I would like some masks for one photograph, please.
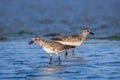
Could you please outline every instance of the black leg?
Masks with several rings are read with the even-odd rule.
[[[67,50],[66,49],[65,56],[69,55],[68,54]]]
[[[58,58],[59,66],[61,63],[60,61],[61,59],[59,55],[59,53],[56,53],[56,54]]]
[[[72,51],[72,55],[74,56],[74,48]]]
[[[49,64],[53,63],[52,62],[52,56],[50,56],[50,60]]]
[[[60,56],[58,56],[59,65],[60,64],[61,64],[60,60]]]

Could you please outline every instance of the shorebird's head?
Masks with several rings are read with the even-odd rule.
[[[35,43],[39,43],[41,41],[39,37],[35,37],[28,43],[30,44]]]
[[[88,35],[89,34],[94,35],[94,33],[90,32],[91,31],[87,28],[84,28],[82,32],[84,35]]]

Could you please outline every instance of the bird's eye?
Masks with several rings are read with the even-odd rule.
[[[34,40],[37,41],[37,39]]]
[[[86,32],[89,32],[89,30],[86,30]]]

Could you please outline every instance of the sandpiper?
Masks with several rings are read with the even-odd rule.
[[[59,53],[60,53],[67,50],[68,49],[73,47],[67,45],[63,45],[63,44],[57,42],[51,41],[47,41],[43,40],[38,37],[34,37],[29,43],[30,44],[35,43],[39,45],[48,53],[49,53],[50,57],[50,61],[49,64],[53,63],[52,62],[52,55],[55,54],[57,55],[59,63],[60,65],[60,58]]]
[[[73,46],[73,56],[74,54],[74,48],[81,45],[86,38],[87,35],[90,34],[94,35],[94,33],[90,32],[88,28],[84,28],[82,32],[79,34],[74,35],[70,36],[63,37],[57,38],[53,38],[51,39],[62,44],[66,45]],[[67,50],[65,54],[67,57]]]

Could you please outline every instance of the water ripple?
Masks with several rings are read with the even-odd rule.
[[[53,64],[51,65],[48,64],[49,60],[49,55],[40,48],[38,48],[40,47],[35,45],[31,46],[25,44],[28,42],[0,42],[0,49],[1,47],[0,56],[1,60],[0,61],[0,80],[57,80],[74,80],[79,79],[86,80],[94,80],[92,79],[101,80],[105,80],[107,79],[112,80],[116,79],[115,80],[119,79],[120,72],[119,69],[120,71],[119,65],[120,67],[119,48],[119,42],[115,41],[97,40],[89,40],[81,46],[75,49],[75,56],[71,56],[71,51],[70,49],[68,57],[64,57],[64,53],[62,54],[61,55],[61,60],[62,64],[60,66],[58,63],[56,56],[57,55],[53,56]],[[105,45],[104,43],[108,42]]]

